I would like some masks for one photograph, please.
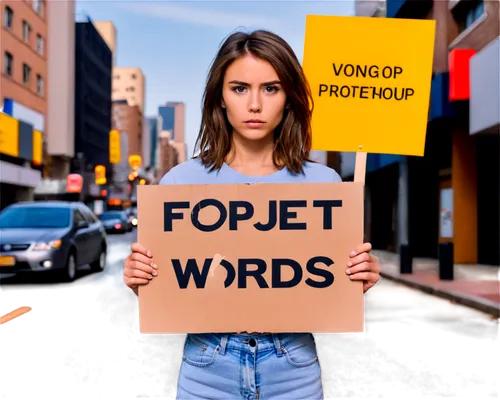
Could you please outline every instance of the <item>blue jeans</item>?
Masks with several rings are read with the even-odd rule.
[[[178,380],[177,399],[187,400],[196,399],[243,399],[247,400],[292,399],[323,400],[323,394],[320,367],[313,335],[308,333],[291,334],[254,335],[248,334],[189,334],[186,339],[182,363]]]

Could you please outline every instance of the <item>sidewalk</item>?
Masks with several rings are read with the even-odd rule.
[[[413,274],[400,274],[399,254],[383,251],[374,250],[373,254],[379,258],[381,267],[381,276],[387,279],[393,280],[411,287],[448,299],[457,303],[471,307],[490,314],[496,317],[500,317],[500,298],[499,267],[482,265],[462,264],[455,264],[453,281],[439,280],[439,264],[437,259],[426,259],[418,258],[413,260]]]

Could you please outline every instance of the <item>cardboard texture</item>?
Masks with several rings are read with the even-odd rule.
[[[312,121],[313,141],[312,146],[314,150],[322,150],[423,156],[424,152],[432,73],[435,27],[435,20],[423,20],[307,15],[306,22],[303,63],[303,67],[311,87],[314,103]]]
[[[351,281],[345,273],[349,253],[363,241],[363,185],[358,183],[333,183],[325,184],[179,185],[138,186],[138,242],[150,249],[159,272],[158,276],[139,289],[140,332],[145,333],[268,332],[363,332],[363,295],[362,282]],[[202,231],[203,226],[212,226],[223,216],[215,205],[195,206],[202,200],[212,199],[212,203],[220,202],[227,213],[224,223],[216,230]],[[197,271],[207,273],[194,273],[184,288],[180,288],[181,276],[188,259],[197,260]],[[275,210],[276,226],[270,230],[257,230],[259,221],[264,229],[270,220],[270,208]],[[307,263],[316,257],[327,257],[319,261],[332,260],[334,265],[326,266],[323,262]],[[244,271],[255,271],[267,267],[261,275],[245,275]],[[327,206],[313,206],[315,201],[335,201]],[[183,208],[179,203],[172,209],[172,202],[189,202],[189,208]],[[279,259],[287,259],[295,268],[284,264],[279,268]],[[193,279],[194,274],[200,278],[198,289]],[[253,207],[254,212],[251,218],[245,213]],[[228,273],[229,262],[234,268],[234,274]],[[300,207],[290,201],[300,201],[306,207]],[[244,259],[261,259],[247,264]],[[300,278],[292,284],[294,276]]]

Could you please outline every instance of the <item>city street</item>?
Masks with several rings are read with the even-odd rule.
[[[136,235],[135,231],[125,235],[109,235],[109,251],[106,270],[102,273],[90,273],[83,269],[73,283],[34,282],[5,279],[0,282],[0,316],[22,306],[32,307],[30,312],[0,326],[0,399],[36,399],[49,397],[53,399],[175,399],[177,376],[181,360],[184,335],[139,335],[137,297],[124,285],[122,275],[123,262]],[[315,335],[322,368],[326,399],[353,398],[456,398],[473,399],[498,398],[497,383],[500,360],[498,352],[498,321],[485,314],[420,292],[384,279],[366,295],[366,334]]]

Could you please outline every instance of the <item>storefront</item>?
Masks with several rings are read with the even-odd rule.
[[[40,184],[43,146],[43,137],[42,132],[33,129],[33,125],[23,121],[18,120],[0,111],[0,210],[15,202],[33,200],[33,194],[34,188]]]
[[[499,36],[470,59],[470,113],[469,134],[475,142],[477,178],[477,262],[482,264],[499,265],[500,219],[499,211],[500,207],[499,188],[500,156],[499,152],[500,144],[500,37]]]

